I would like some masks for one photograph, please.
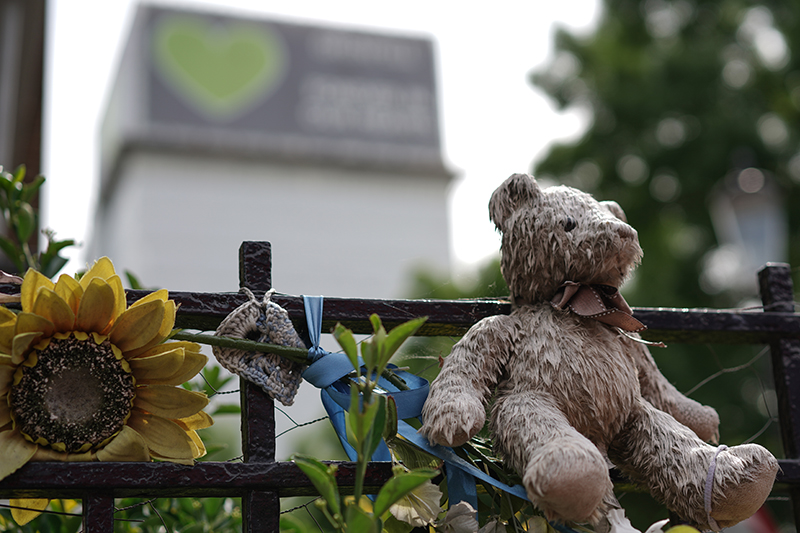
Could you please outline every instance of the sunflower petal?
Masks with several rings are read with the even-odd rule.
[[[8,424],[12,421],[11,417],[10,408],[4,397],[0,401],[0,428],[2,428]]]
[[[158,459],[167,461],[188,466],[193,466],[195,463],[194,458],[181,458],[169,457],[155,453],[156,452],[151,452],[152,457]]]
[[[166,377],[172,375],[180,370],[183,364],[185,356],[185,351],[183,347],[177,347],[170,351],[153,355],[131,359],[128,361],[137,383],[141,384],[141,380]]]
[[[16,365],[11,364],[12,356],[4,355],[0,355],[0,403],[5,403],[6,395],[10,390],[12,383],[14,374],[16,370]]]
[[[46,446],[38,446],[36,452],[30,461],[56,461],[63,462],[67,461],[68,454],[64,451],[60,452]]]
[[[18,315],[15,330],[15,336],[26,333],[33,332],[39,332],[46,336],[51,336],[55,331],[55,325],[47,318],[31,312],[22,312]]]
[[[153,300],[129,309],[120,315],[109,334],[110,341],[124,352],[137,349],[146,345],[156,338],[160,329],[164,315],[164,302],[160,300]]]
[[[202,457],[206,455],[206,449],[202,440],[196,432],[192,430],[187,432],[192,442],[194,458],[198,458]]]
[[[95,262],[92,266],[80,279],[80,285],[85,289],[93,279],[98,278],[105,280],[109,279],[111,277],[116,275],[113,264],[108,257],[102,257]]]
[[[204,367],[208,360],[207,356],[196,352],[192,352],[184,350],[184,356],[180,367],[174,372],[170,374],[163,373],[156,375],[152,374],[146,378],[140,378],[135,371],[133,376],[136,377],[137,384],[144,385],[158,384],[163,385],[180,385],[194,377]],[[130,362],[138,361],[140,359],[135,359]]]
[[[13,324],[16,320],[16,314],[4,306],[0,306],[0,325],[4,326],[9,324]]]
[[[0,451],[2,449],[3,459],[0,463],[0,481],[17,470],[25,464],[32,458],[36,451],[37,445],[24,439],[19,430],[15,429],[0,432]]]
[[[31,310],[39,291],[42,287],[53,290],[55,286],[51,280],[37,271],[29,269],[25,275],[23,283],[21,287],[21,302],[22,310],[27,312]]]
[[[150,342],[140,348],[126,352],[126,358],[135,358],[161,343],[171,334],[174,326],[176,315],[176,306],[173,300],[167,300],[164,304],[164,314],[160,328],[155,338]]]
[[[77,315],[79,304],[83,295],[84,290],[74,278],[63,273],[59,278],[55,285],[55,292],[69,305],[73,312]]]
[[[159,289],[141,298],[129,306],[134,307],[151,301],[158,300],[165,302],[168,300],[168,291],[165,289]]]
[[[121,315],[127,308],[127,297],[121,279],[117,274],[105,280],[113,290],[115,297],[114,317],[115,319]]]
[[[0,351],[7,354],[10,353],[17,319],[17,315],[3,306],[0,306]]]
[[[170,419],[188,417],[202,410],[208,403],[208,398],[205,394],[184,389],[173,386],[159,385],[150,385],[137,388],[134,406],[153,414]]]
[[[86,287],[78,310],[76,324],[76,329],[86,332],[95,332],[102,333],[109,325],[114,317],[115,305],[115,295],[113,289],[108,283],[101,279],[95,278]]]
[[[15,364],[19,364],[23,362],[28,349],[42,338],[43,334],[39,332],[30,332],[16,335],[14,338],[12,348],[12,362]]]
[[[204,411],[200,411],[193,415],[173,420],[186,430],[195,430],[207,428],[213,425],[213,418]]]
[[[25,525],[35,518],[39,516],[48,505],[50,501],[49,499],[10,499],[11,513],[12,517],[17,524],[21,526]]]
[[[144,413],[134,407],[127,424],[144,438],[151,453],[169,460],[178,459],[190,460],[194,458],[191,438],[179,425],[172,421],[152,414]]]
[[[184,348],[185,351],[198,352],[201,350],[201,346],[197,343],[186,341],[170,341],[172,342],[163,343],[155,346],[146,352],[136,357],[149,357],[172,351],[177,348]]]
[[[36,314],[47,319],[54,324],[56,331],[65,332],[73,330],[75,322],[75,314],[67,302],[63,299],[53,290],[42,288],[39,292],[35,299],[32,311]]]
[[[128,426],[123,426],[120,433],[104,447],[97,452],[96,456],[99,461],[150,461],[150,457],[145,439],[136,431]]]

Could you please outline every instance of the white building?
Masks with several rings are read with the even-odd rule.
[[[274,288],[284,293],[363,297],[401,297],[413,268],[424,265],[440,269],[449,268],[447,194],[452,176],[442,164],[432,46],[429,40],[305,26],[146,6],[139,8],[114,87],[102,129],[101,191],[89,256],[110,255],[120,270],[131,270],[147,285],[187,291],[236,291],[238,275],[237,250],[242,240],[264,240],[272,242]]]
[[[452,176],[442,163],[432,44],[428,39],[356,32],[147,6],[138,9],[103,123],[100,200],[88,257],[110,256],[119,271],[129,270],[146,286],[184,291],[235,292],[238,288],[238,248],[243,240],[272,242],[272,285],[282,293],[351,297],[402,298],[412,270],[422,265],[442,270],[450,268],[447,197]],[[323,414],[315,389],[304,383],[291,414],[299,423]],[[294,439],[278,439],[278,459],[286,459],[303,432],[293,432]],[[215,427],[237,426],[237,419],[219,418]],[[278,416],[278,432],[292,425]]]

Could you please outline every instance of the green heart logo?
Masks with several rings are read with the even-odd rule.
[[[153,49],[159,72],[179,97],[210,118],[217,120],[229,120],[240,116],[271,95],[283,79],[286,68],[286,58],[285,47],[280,37],[262,25],[239,23],[216,24],[200,17],[184,16],[162,17],[155,29]]]

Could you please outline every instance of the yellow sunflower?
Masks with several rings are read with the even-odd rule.
[[[109,258],[102,258],[78,281],[64,274],[54,283],[37,271],[28,270],[21,287],[21,312],[17,315],[0,305],[0,480],[30,461],[148,461],[155,458],[189,465],[206,451],[195,430],[211,426],[212,418],[202,410],[209,403],[206,395],[177,387],[197,374],[208,360],[192,342],[163,342],[173,330],[176,306],[165,290],[156,291],[127,307],[125,292]],[[29,507],[43,508],[47,500],[18,500]],[[27,521],[39,512],[14,514]]]

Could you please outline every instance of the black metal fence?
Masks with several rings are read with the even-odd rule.
[[[272,401],[260,388],[241,382],[242,462],[197,462],[193,467],[166,462],[140,463],[77,463],[31,462],[0,482],[0,498],[70,498],[82,500],[85,533],[106,533],[114,530],[114,498],[133,497],[229,497],[242,498],[243,530],[249,533],[279,532],[280,498],[315,494],[313,486],[293,463],[275,461],[275,409]],[[648,334],[663,341],[695,343],[766,344],[770,346],[785,458],[781,460],[776,487],[791,495],[796,525],[800,523],[800,314],[794,312],[793,289],[788,265],[767,265],[759,274],[763,311],[752,312],[635,308],[635,316],[648,327]],[[377,312],[388,329],[417,316],[429,316],[418,336],[460,336],[482,317],[510,313],[510,304],[499,301],[472,300],[466,301],[349,299],[326,297],[323,332],[340,322],[357,333],[372,333],[369,315]],[[248,298],[240,293],[198,293],[178,292],[169,295],[180,305],[175,327],[210,330]],[[247,287],[258,296],[271,289],[271,252],[269,242],[244,242],[239,250],[240,287]],[[275,295],[272,300],[286,309],[300,332],[305,328],[302,298]],[[372,463],[367,473],[366,488],[378,488],[392,475],[389,463]],[[345,492],[354,482],[355,469],[353,463],[339,463],[336,479]],[[141,298],[145,291],[128,291],[129,303]]]

